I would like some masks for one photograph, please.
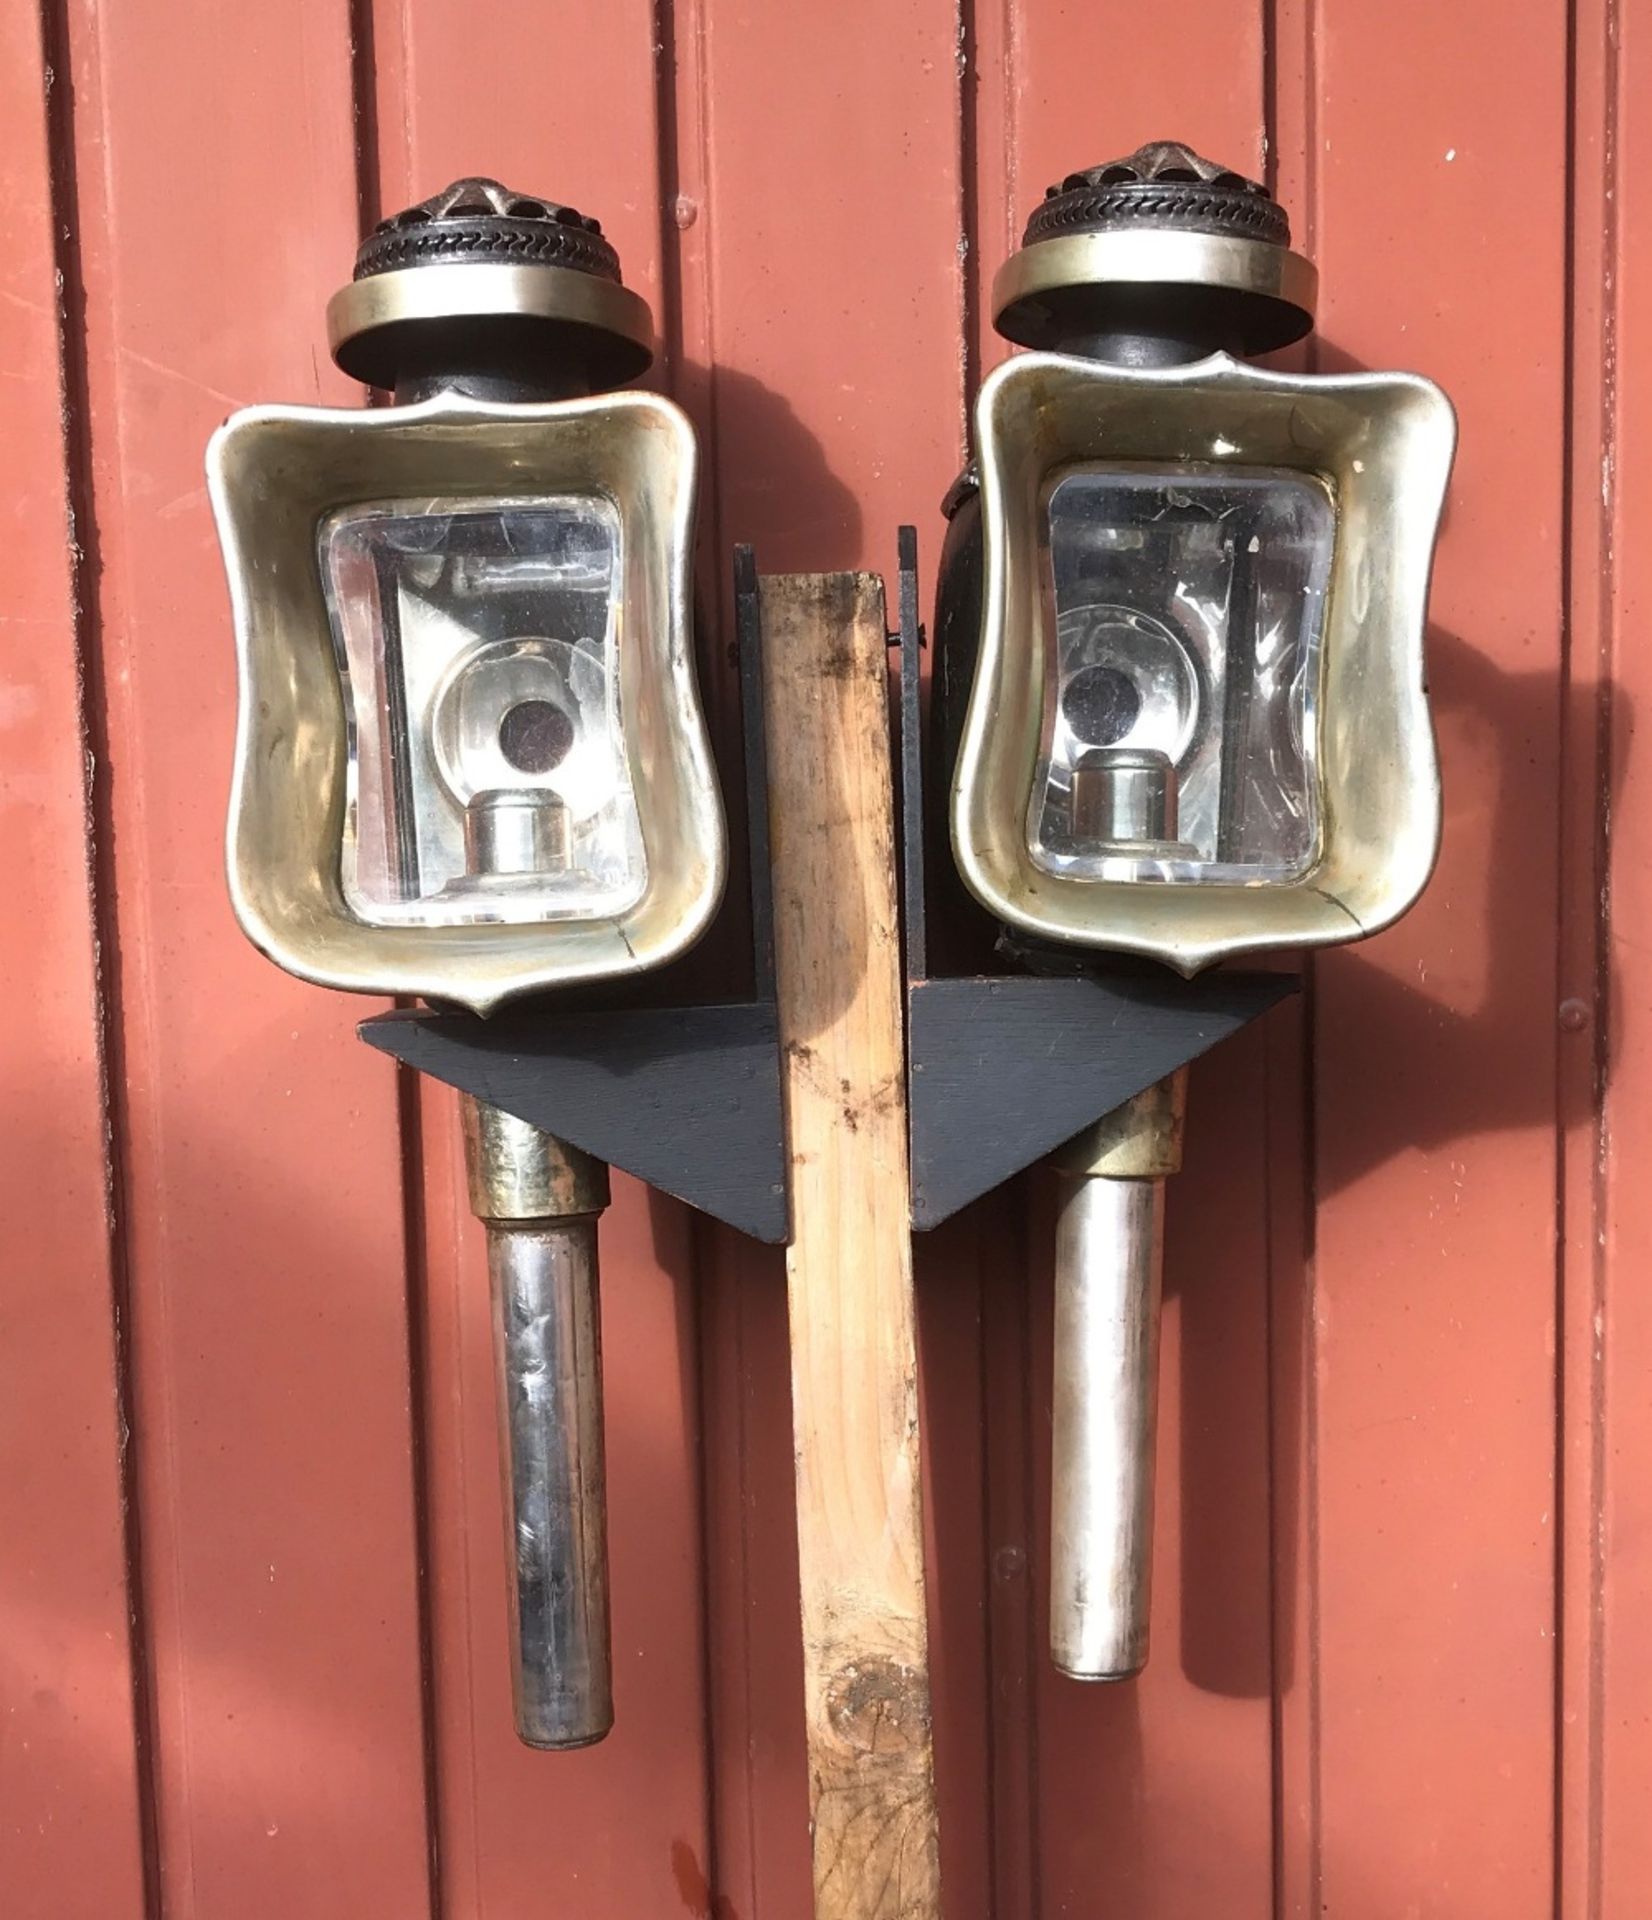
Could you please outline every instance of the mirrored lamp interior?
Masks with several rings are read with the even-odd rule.
[[[1042,734],[1027,820],[1028,848],[1037,867],[1072,878],[1256,885],[1297,881],[1317,859],[1321,832],[1317,748],[1320,648],[1336,518],[1328,485],[1309,473],[1238,466],[1083,463],[1058,472],[1044,488],[1041,553],[1044,650]]]
[[[336,657],[345,689],[349,744],[341,885],[351,911],[369,924],[437,926],[614,916],[636,904],[647,882],[646,856],[624,746],[617,653],[622,641],[618,514],[601,496],[397,501],[339,509],[323,521],[318,540]]]

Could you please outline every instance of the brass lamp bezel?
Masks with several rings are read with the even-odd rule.
[[[1046,304],[1051,297],[1079,290],[1142,288],[1216,289],[1245,301],[1243,326],[1253,351],[1267,351],[1294,341],[1311,328],[1318,295],[1318,270],[1309,259],[1283,246],[1243,236],[1148,227],[1122,231],[1079,231],[1025,243],[1000,266],[991,288],[993,325],[1008,338],[1033,349],[1049,345],[1056,322]]]
[[[646,971],[682,954],[707,927],[721,899],[727,864],[724,818],[695,680],[691,627],[691,564],[697,457],[693,428],[673,402],[647,393],[624,393],[546,403],[500,405],[445,395],[414,405],[372,410],[261,406],[238,412],[215,433],[207,453],[207,478],[228,572],[240,671],[240,702],[227,838],[228,881],[237,918],[252,943],[289,972],[332,989],[448,1000],[484,1014],[519,994]],[[647,882],[640,900],[616,918],[519,925],[379,927],[358,920],[343,900],[340,868],[347,795],[346,714],[320,572],[316,534],[326,515],[342,507],[418,497],[500,498],[593,493],[612,501],[620,518],[619,586],[628,615],[618,659],[628,761],[647,860]]]
[[[1371,934],[1399,917],[1423,890],[1437,857],[1441,817],[1439,770],[1423,670],[1426,603],[1434,543],[1455,443],[1454,410],[1434,383],[1406,372],[1314,376],[1262,370],[1220,354],[1184,367],[1135,371],[1067,355],[1025,352],[1005,362],[984,382],[975,409],[984,550],[981,644],[953,779],[949,810],[955,859],[969,890],[1002,922],[1046,941],[1151,956],[1188,976],[1229,955],[1338,943]],[[1043,489],[1059,472],[1083,462],[1282,467],[1321,477],[1333,492],[1336,530],[1321,646],[1319,767],[1321,826],[1316,862],[1296,882],[1248,885],[1086,879],[1050,873],[1033,862],[1025,826],[1039,752],[1045,658],[1040,518]]]

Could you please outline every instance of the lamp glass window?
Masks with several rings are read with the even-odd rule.
[[[1316,863],[1322,830],[1318,778],[1319,660],[1336,516],[1330,489],[1315,476],[1294,471],[1215,465],[1085,465],[1064,469],[1046,486],[1042,519],[1045,656],[1041,749],[1026,822],[1032,859],[1047,871],[1077,878],[1275,884],[1297,881]]]
[[[569,498],[396,501],[353,506],[327,517],[319,532],[322,573],[346,707],[349,756],[341,883],[350,911],[370,924],[431,926],[616,917],[637,902],[647,882],[645,853],[622,729],[619,659],[623,638],[618,514],[607,499]]]

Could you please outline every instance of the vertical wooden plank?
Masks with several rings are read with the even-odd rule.
[[[574,1756],[533,1753],[516,1740],[510,1715],[503,1536],[490,1319],[483,1239],[467,1207],[453,1095],[427,1082],[418,1089],[424,1175],[425,1358],[437,1793],[446,1916],[453,1920],[550,1905],[599,1913],[707,1906],[713,1870],[707,1811],[706,1690],[692,1239],[686,1210],[619,1174],[600,1232],[616,1727],[602,1746]],[[512,0],[490,9],[485,33],[459,0],[402,0],[369,8],[376,211],[392,211],[467,173],[486,173],[596,214],[619,251],[626,281],[649,299],[664,327],[655,12],[648,0],[615,0],[598,22],[576,0]]]
[[[48,77],[38,8],[12,0],[0,9],[0,364],[11,478],[4,513],[8,562],[0,581],[0,965],[8,1016],[0,1024],[0,1729],[0,1911],[84,1920],[138,1920],[145,1907],[140,1768],[134,1719],[121,1434],[89,813],[65,443],[67,394],[59,353],[54,194],[48,139]]]
[[[1555,1241],[1556,943],[1550,932],[1556,881],[1565,370],[1568,9],[1560,0],[1524,8],[1514,35],[1502,8],[1354,2],[1319,8],[1318,180],[1321,365],[1411,365],[1438,379],[1458,405],[1462,443],[1432,595],[1429,668],[1447,798],[1443,861],[1419,907],[1390,934],[1319,962],[1315,1130],[1321,1902],[1335,1910],[1546,1916],[1554,1903]]]
[[[993,1480],[1013,1498],[1016,1460],[1030,1444],[1034,1508],[1022,1528],[1031,1552],[1036,1747],[1014,1784],[1036,1824],[1036,1860],[1022,1872],[1011,1911],[1087,1911],[1107,1901],[1144,1916],[1273,1912],[1273,1733],[1270,1273],[1276,1258],[1274,1202],[1301,1219],[1301,1194],[1269,1182],[1268,1118],[1297,1088],[1269,1080],[1269,1035],[1261,1029],[1197,1066],[1191,1084],[1188,1162],[1168,1198],[1152,1658],[1140,1682],[1086,1689],[1052,1672],[1047,1657],[1050,1275],[1053,1224],[1048,1194],[1035,1182],[1020,1263],[1032,1290],[1028,1357],[1009,1339],[988,1343],[986,1395]],[[1222,0],[1167,33],[1163,19],[1116,3],[1076,10],[1005,0],[978,0],[971,13],[975,245],[971,296],[985,367],[1009,350],[990,330],[989,282],[1048,184],[1151,139],[1174,137],[1259,176],[1265,166],[1265,10],[1259,0]],[[994,1753],[1019,1738],[1016,1726],[994,1725]],[[1108,75],[1104,115],[1096,117],[1097,74]],[[1012,1692],[1000,1708],[1007,1721],[1025,1710]],[[1014,1795],[1000,1804],[1003,1819],[1016,1819]]]
[[[791,1172],[793,1237],[787,1255],[803,1644],[816,1915],[822,1920],[940,1920],[940,1887],[931,1739],[904,1086],[903,1001],[897,911],[884,603],[876,576],[839,574],[770,577],[762,589],[779,1014]]]
[[[96,573],[87,610],[100,648],[118,945],[118,1125],[134,1319],[136,1461],[154,1702],[161,1896],[171,1920],[422,1913],[428,1904],[399,1137],[391,1074],[351,1031],[368,1007],[288,981],[255,955],[233,926],[222,877],[222,830],[235,705],[229,615],[200,469],[206,436],[232,406],[259,398],[339,400],[346,385],[325,372],[323,304],[350,261],[355,223],[348,20],[342,0],[300,0],[276,14],[191,0],[162,10],[73,3],[67,11],[79,200],[71,215],[85,277]]]
[[[938,503],[961,463],[959,89],[956,0],[844,0],[834,7],[751,6],[747,0],[671,0],[661,13],[672,78],[671,270],[678,327],[674,388],[691,408],[714,455],[706,490],[720,574],[733,541],[753,541],[762,568],[892,565],[897,524],[916,518],[927,581],[940,547]],[[789,1437],[784,1297],[778,1260],[713,1233],[704,1271],[714,1757],[715,1893],[738,1915],[807,1912],[810,1881]],[[973,1463],[935,1454],[927,1509],[943,1550],[970,1568],[932,1593],[934,1700],[944,1866],[959,1916],[982,1911],[986,1822],[978,1795],[985,1716],[979,1477]],[[923,1396],[963,1427],[979,1383],[976,1293],[970,1276],[942,1270],[923,1294]]]

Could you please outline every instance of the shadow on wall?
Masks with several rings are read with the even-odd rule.
[[[732,577],[735,546],[751,544],[760,574],[836,564],[823,556],[858,551],[863,523],[858,498],[828,465],[818,439],[799,418],[787,399],[753,377],[723,365],[677,362],[670,370],[670,387],[693,416],[702,451],[696,567],[696,621],[702,692],[729,828],[730,865],[724,904],[709,934],[675,971],[677,989],[685,999],[713,999],[746,992],[751,982],[750,870],[745,822],[747,801],[737,626]]]
[[[1567,1125],[1585,1117],[1589,1098],[1575,1075],[1559,1079],[1579,1111],[1557,1109],[1557,1079],[1532,1063],[1552,1055],[1557,1027],[1590,1047],[1587,1007],[1556,1006],[1544,991],[1553,966],[1557,831],[1552,777],[1525,778],[1534,743],[1552,738],[1559,697],[1553,673],[1509,674],[1454,634],[1431,628],[1428,660],[1447,800],[1445,858],[1458,831],[1486,844],[1476,898],[1457,894],[1441,912],[1438,962],[1407,981],[1353,947],[1335,955],[1334,1000],[1322,986],[1317,1016],[1321,1034],[1333,1020],[1338,1080],[1370,1094],[1357,1108],[1340,1102],[1334,1144],[1319,1148],[1313,1166],[1317,1195],[1335,1194],[1399,1155],[1447,1153],[1454,1142],[1483,1134]],[[1178,1259],[1174,1188],[1167,1277],[1180,1296],[1182,1321],[1183,1666],[1194,1683],[1218,1693],[1262,1697],[1291,1683],[1297,1635],[1291,1613],[1296,1561],[1308,1288],[1306,1276],[1274,1273],[1273,1367],[1276,1386],[1291,1397],[1274,1429],[1286,1442],[1272,1464],[1280,1622],[1272,1663],[1266,1626],[1267,1582],[1246,1575],[1268,1543],[1234,1538],[1235,1525],[1257,1509],[1238,1479],[1268,1466],[1237,1445],[1225,1408],[1255,1401],[1259,1383],[1234,1378],[1233,1292],[1249,1318],[1265,1309],[1267,1276]],[[1624,767],[1632,716],[1622,694],[1613,701],[1617,767]],[[1414,1098],[1417,1075],[1395,1064],[1427,1061],[1427,1099]],[[1310,1212],[1302,1249],[1305,1265],[1312,1260]]]
[[[746,540],[754,544],[761,572],[844,570],[857,564],[862,550],[863,518],[858,496],[827,463],[819,441],[796,414],[787,400],[752,376],[721,364],[710,370],[690,364],[679,387],[712,394],[714,419],[697,421],[706,455],[707,484],[717,495],[717,533],[722,550],[715,563],[724,568],[733,545]],[[892,565],[896,529],[873,530],[880,549],[886,541]],[[933,503],[917,502],[914,506],[926,518]],[[712,505],[709,493],[701,510],[709,515]]]
[[[1338,1087],[1363,1090],[1359,1104],[1339,1098],[1334,1132],[1310,1144],[1316,1197],[1338,1193],[1403,1153],[1440,1154],[1461,1138],[1574,1123],[1582,1113],[1559,1110],[1556,1077],[1532,1064],[1553,1054],[1557,1026],[1591,1048],[1590,1008],[1552,1003],[1559,818],[1552,748],[1563,695],[1553,670],[1511,674],[1459,635],[1431,625],[1425,654],[1446,799],[1442,865],[1452,862],[1459,836],[1484,852],[1477,873],[1458,855],[1451,899],[1424,896],[1413,913],[1433,926],[1429,958],[1403,979],[1358,944],[1318,959],[1317,1031],[1334,1040]],[[1289,1404],[1274,1411],[1275,1455],[1235,1437],[1257,1429],[1256,1402],[1268,1389],[1240,1360],[1268,1367],[1269,1247],[1233,1247],[1234,1261],[1211,1258],[1218,1236],[1183,1218],[1172,1187],[1166,1284],[1181,1300],[1182,1665],[1190,1681],[1220,1695],[1263,1698],[1290,1685],[1295,1665],[1300,1462],[1310,1289],[1306,1271],[1272,1273],[1272,1380]],[[1224,1178],[1215,1158],[1234,1141],[1232,1114],[1204,1113],[1224,1064],[1214,1060],[1196,1074],[1189,1165],[1207,1192]],[[1282,1615],[1270,1648],[1268,1542],[1257,1492],[1271,1477],[1274,1496],[1272,1570]],[[1621,692],[1613,698],[1614,766],[1624,768],[1633,714]],[[1367,370],[1332,343],[1315,342],[1316,369],[1329,374]],[[1312,1198],[1303,1191],[1301,1262],[1312,1267]],[[1565,1098],[1588,1104],[1580,1078],[1564,1075]],[[1427,1099],[1417,1099],[1418,1062],[1426,1062]],[[1450,493],[1441,545],[1449,541]]]

